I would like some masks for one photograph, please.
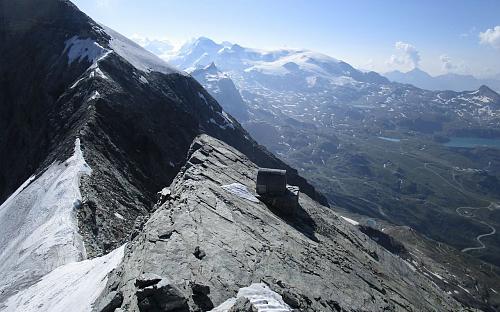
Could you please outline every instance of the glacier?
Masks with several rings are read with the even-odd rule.
[[[76,210],[81,204],[82,198],[79,188],[79,180],[82,175],[90,175],[92,171],[84,159],[80,146],[80,140],[76,138],[73,156],[63,162],[54,162],[38,177],[32,176],[0,206],[0,271],[2,275],[0,282],[0,302],[22,289],[31,286],[43,276],[58,267],[71,262],[80,261],[86,259],[86,254],[82,238],[79,233],[77,221]]]
[[[106,255],[96,258],[67,264],[56,269],[43,277],[39,282],[9,298],[5,304],[4,312],[13,312],[17,311],[32,312],[42,311],[61,312],[71,311],[74,312],[87,312],[92,310],[92,305],[105,287],[108,279],[107,275],[121,263],[124,254],[125,244]]]

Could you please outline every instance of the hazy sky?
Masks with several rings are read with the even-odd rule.
[[[267,49],[287,47],[311,49],[345,61],[356,67],[384,72],[395,69],[408,70],[416,65],[432,74],[448,72],[471,73],[477,75],[500,74],[500,0],[364,0],[337,1],[331,0],[94,0],[72,0],[76,5],[94,19],[128,36],[137,35],[150,38],[162,38],[178,44],[195,37],[206,36],[218,42],[227,41],[238,43],[243,46]]]

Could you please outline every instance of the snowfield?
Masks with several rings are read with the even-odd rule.
[[[81,62],[85,59],[92,63],[96,63],[97,61],[109,51],[100,45],[96,42],[89,38],[81,39],[77,36],[74,36],[65,42],[65,48],[63,53],[67,53],[68,61],[68,65],[70,65],[75,61]]]
[[[255,283],[247,287],[239,289],[238,293],[236,298],[232,298],[227,300],[219,306],[210,311],[215,312],[226,312],[230,310],[234,305],[238,298],[245,297],[256,307],[258,312],[265,312],[269,311],[278,312],[287,312],[293,310],[285,303],[280,295],[270,289],[266,284],[262,283]]]
[[[222,188],[231,193],[241,198],[254,202],[259,202],[259,200],[251,193],[250,193],[245,185],[238,183],[234,183],[227,185],[223,185]]]
[[[38,177],[31,177],[0,206],[0,270],[2,277],[0,281],[0,302],[18,291],[31,285],[44,275],[58,267],[71,262],[80,261],[86,258],[86,254],[82,239],[78,231],[76,210],[81,203],[82,198],[79,188],[79,180],[82,175],[91,175],[91,170],[85,161],[80,146],[80,141],[76,138],[74,153],[69,159],[62,163],[54,163],[42,174]]]
[[[27,312],[49,311],[52,312],[88,312],[92,310],[92,305],[106,286],[107,280],[107,275],[121,263],[124,252],[124,245],[101,257],[67,264],[56,269],[43,277],[39,282],[9,298],[5,303],[6,307],[1,311],[10,312],[20,311]]]
[[[354,220],[347,217],[342,216],[340,217],[349,223],[356,226],[359,225],[359,222]]]
[[[68,61],[68,65],[70,65],[75,61],[81,62],[86,59],[93,64],[87,69],[90,70],[89,78],[99,77],[103,79],[110,79],[102,71],[99,67],[99,62],[108,56],[112,51],[103,47],[96,42],[89,38],[85,39],[81,39],[77,36],[74,36],[65,42],[65,48],[62,54],[67,53]],[[85,79],[85,75],[79,79],[69,88],[74,89],[79,83]]]
[[[331,64],[339,63],[339,61],[335,59],[322,54],[310,51],[295,51],[291,50],[289,55],[284,56],[271,61],[267,60],[258,61],[254,61],[251,67],[244,70],[247,72],[254,71],[258,71],[265,74],[278,76],[285,75],[296,70],[306,71],[323,77],[330,78],[331,74],[326,71],[321,65],[328,62]]]
[[[99,77],[103,79],[110,79],[102,71],[99,67],[99,62],[113,52],[120,56],[137,69],[147,73],[154,71],[166,74],[177,73],[185,74],[172,67],[156,55],[148,51],[144,50],[141,46],[106,26],[102,25],[102,31],[108,34],[111,38],[109,42],[109,49],[102,46],[90,38],[83,39],[76,36],[66,40],[63,54],[67,53],[68,65],[70,65],[75,61],[79,62],[86,60],[93,64],[89,67],[90,71],[89,78]],[[86,77],[80,77],[70,88],[74,88]],[[141,76],[140,80],[146,85],[148,82],[145,77]]]

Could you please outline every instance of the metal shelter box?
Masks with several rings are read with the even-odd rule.
[[[256,192],[260,195],[282,195],[287,192],[286,183],[286,170],[275,169],[265,168],[260,168],[257,175]]]

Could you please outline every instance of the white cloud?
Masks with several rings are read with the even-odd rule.
[[[390,59],[387,61],[388,65],[395,67],[407,69],[411,69],[419,67],[419,64],[421,59],[419,51],[411,44],[400,41],[395,43],[395,48],[398,53],[391,55]]]
[[[490,45],[498,49],[500,49],[500,26],[495,26],[495,27],[491,29],[487,29],[486,31],[482,32],[479,33],[480,43]]]
[[[450,57],[448,55],[444,54],[440,56],[440,60],[442,64],[442,69],[447,72],[451,71],[452,70],[454,66],[452,62]]]
[[[447,73],[457,73],[464,74],[469,72],[468,68],[463,61],[454,61],[452,58],[445,54],[444,54],[440,56],[441,66],[442,66],[442,70]]]

